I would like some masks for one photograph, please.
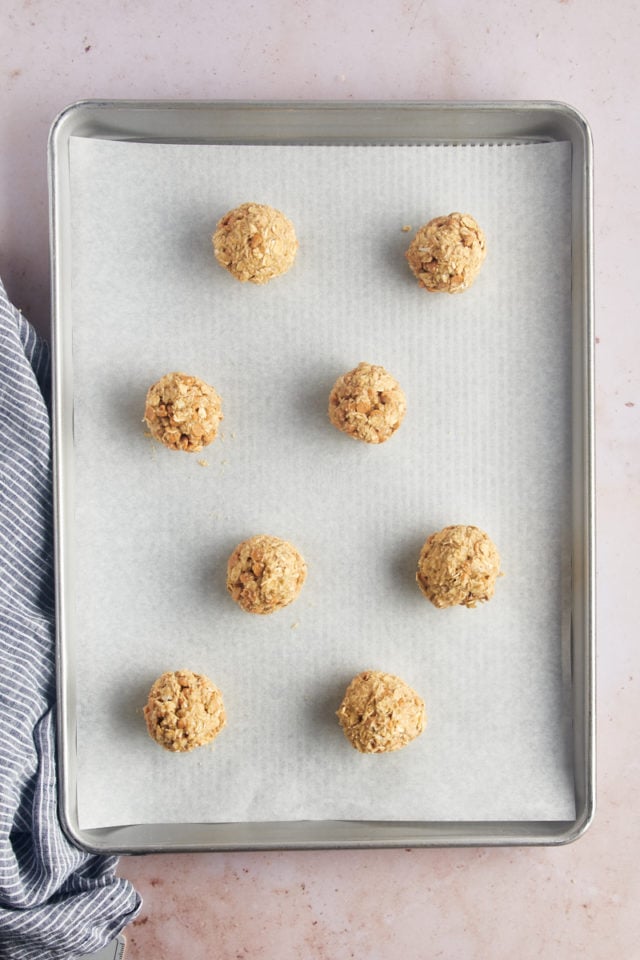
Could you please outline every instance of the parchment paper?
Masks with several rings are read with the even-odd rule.
[[[491,820],[574,818],[568,654],[570,514],[570,145],[341,147],[157,145],[75,139],[71,142],[73,335],[76,509],[74,522],[79,816],[81,829],[129,823],[312,819]],[[501,552],[505,574],[491,602],[475,609],[436,610],[421,596],[414,579],[419,548],[430,533],[450,523],[474,523],[489,532]],[[334,716],[351,676],[367,667],[399,674],[425,698],[429,722],[424,736],[396,754],[363,757],[347,744]],[[291,273],[263,287],[238,283],[215,263],[210,238],[220,215],[247,199],[272,204],[294,220],[301,246]],[[185,667],[209,675],[223,691],[229,723],[214,745],[180,757],[162,750],[147,735],[141,709],[153,680],[164,671]],[[454,210],[472,213],[486,231],[489,255],[474,288],[457,296],[429,294],[419,288],[403,258],[412,234],[401,230]],[[295,604],[269,617],[253,617],[239,610],[225,592],[226,560],[237,542],[259,531],[290,539],[308,560],[308,581]],[[173,369],[195,374],[214,385],[224,399],[223,435],[200,456],[168,451],[147,437],[142,421],[146,389]],[[337,432],[326,418],[327,397],[335,378],[362,360],[383,365],[400,381],[409,401],[405,423],[387,444],[371,448]]]

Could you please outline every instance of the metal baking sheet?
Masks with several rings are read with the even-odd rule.
[[[365,104],[101,103],[78,103],[64,112],[53,127],[50,143],[54,293],[56,514],[61,791],[61,809],[66,828],[78,843],[93,850],[133,851],[244,848],[536,843],[563,843],[578,837],[589,823],[594,810],[593,697],[593,522],[591,187],[591,147],[588,126],[574,110],[561,104],[541,103],[426,104],[422,103]],[[119,824],[88,829],[81,826],[78,811],[77,723],[78,639],[74,634],[75,573],[74,568],[74,361],[71,326],[70,183],[69,152],[71,137],[150,143],[296,146],[301,145],[352,146],[571,142],[571,508],[571,614],[566,641],[570,656],[570,690],[576,818],[564,821],[462,820],[413,821],[365,820],[302,820],[263,822]]]

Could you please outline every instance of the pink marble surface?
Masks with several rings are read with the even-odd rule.
[[[144,897],[144,912],[127,931],[129,960],[218,958],[399,960],[406,957],[483,958],[585,957],[594,960],[640,957],[640,858],[638,732],[638,649],[633,599],[639,576],[638,551],[639,338],[635,219],[639,216],[637,92],[640,87],[640,21],[635,0],[541,0],[537,3],[392,0],[375,4],[361,0],[236,0],[183,0],[98,3],[93,0],[0,0],[0,272],[10,294],[42,331],[49,323],[46,144],[48,126],[61,107],[80,98],[395,99],[551,99],[569,102],[588,116],[595,140],[596,219],[599,716],[599,803],[595,823],[577,844],[557,849],[497,849],[181,855],[123,859],[119,872],[134,881]]]

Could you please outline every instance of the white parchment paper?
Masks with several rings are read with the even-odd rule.
[[[129,823],[313,819],[482,820],[571,819],[574,813],[567,647],[570,525],[570,145],[346,147],[157,145],[75,139],[71,141],[73,338],[76,508],[74,523],[79,818],[81,829]],[[505,574],[491,602],[477,609],[436,610],[422,596],[413,580],[420,547],[430,533],[450,523],[474,523],[489,532],[501,552]],[[425,698],[429,721],[425,734],[403,751],[364,757],[348,746],[334,716],[347,682],[365,667],[399,674]],[[220,215],[248,199],[284,210],[296,225],[301,248],[291,273],[263,287],[237,283],[215,263],[209,238]],[[141,710],[156,675],[180,667],[208,674],[223,691],[229,723],[214,745],[180,757],[164,751],[147,736]],[[454,210],[472,213],[486,231],[489,255],[474,287],[460,296],[430,295],[418,287],[403,258],[412,235],[401,230]],[[308,560],[308,581],[295,604],[269,617],[250,617],[225,594],[226,558],[239,541],[259,531],[290,539]],[[195,374],[214,385],[224,399],[223,435],[200,456],[168,451],[146,437],[142,419],[146,389],[173,369]],[[383,446],[370,447],[338,433],[326,419],[327,396],[336,377],[362,360],[383,365],[399,380],[408,398],[408,414],[399,432]]]

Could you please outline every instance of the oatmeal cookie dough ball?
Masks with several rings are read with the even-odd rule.
[[[270,614],[292,603],[297,597],[306,579],[306,565],[304,559],[293,545],[287,541],[269,535],[256,535],[239,544],[229,558],[227,570],[227,589],[233,600],[246,612],[257,614]]]
[[[359,440],[372,444],[380,444],[389,439],[401,424],[406,412],[406,398],[398,382],[382,367],[362,362],[354,369],[340,376],[335,383],[329,396],[328,415],[333,425],[343,432]]]
[[[423,594],[437,607],[441,608],[462,605],[470,608],[475,607],[477,603],[489,600],[494,594],[496,580],[500,575],[500,557],[494,544],[486,533],[474,526],[453,525],[431,535],[424,544],[420,555],[416,580]]]
[[[194,673],[188,670],[163,673],[152,685],[144,711],[147,728],[151,737],[164,748],[173,752],[188,752],[213,740],[225,726],[226,718],[222,694],[206,676]]]
[[[166,375],[150,387],[147,394],[144,419],[153,437],[171,449],[192,452],[200,451],[215,439],[220,422],[223,418],[221,410],[221,399],[215,389],[196,377],[175,372]]]
[[[345,735],[355,749],[363,753],[378,753],[394,751],[405,746],[422,733],[426,725],[425,705],[420,696],[399,677],[379,671],[364,671],[355,677],[348,686],[337,714],[341,726]]]
[[[268,205],[252,203],[245,203],[226,213],[219,221],[212,239],[215,256],[218,262],[239,281],[263,284],[287,272],[295,260],[298,244],[293,224],[284,214]]]
[[[486,256],[486,242],[484,233],[471,215],[453,212],[447,216],[437,217],[419,229],[405,254],[408,264],[422,287],[431,292],[459,293],[469,288],[474,281]]]

